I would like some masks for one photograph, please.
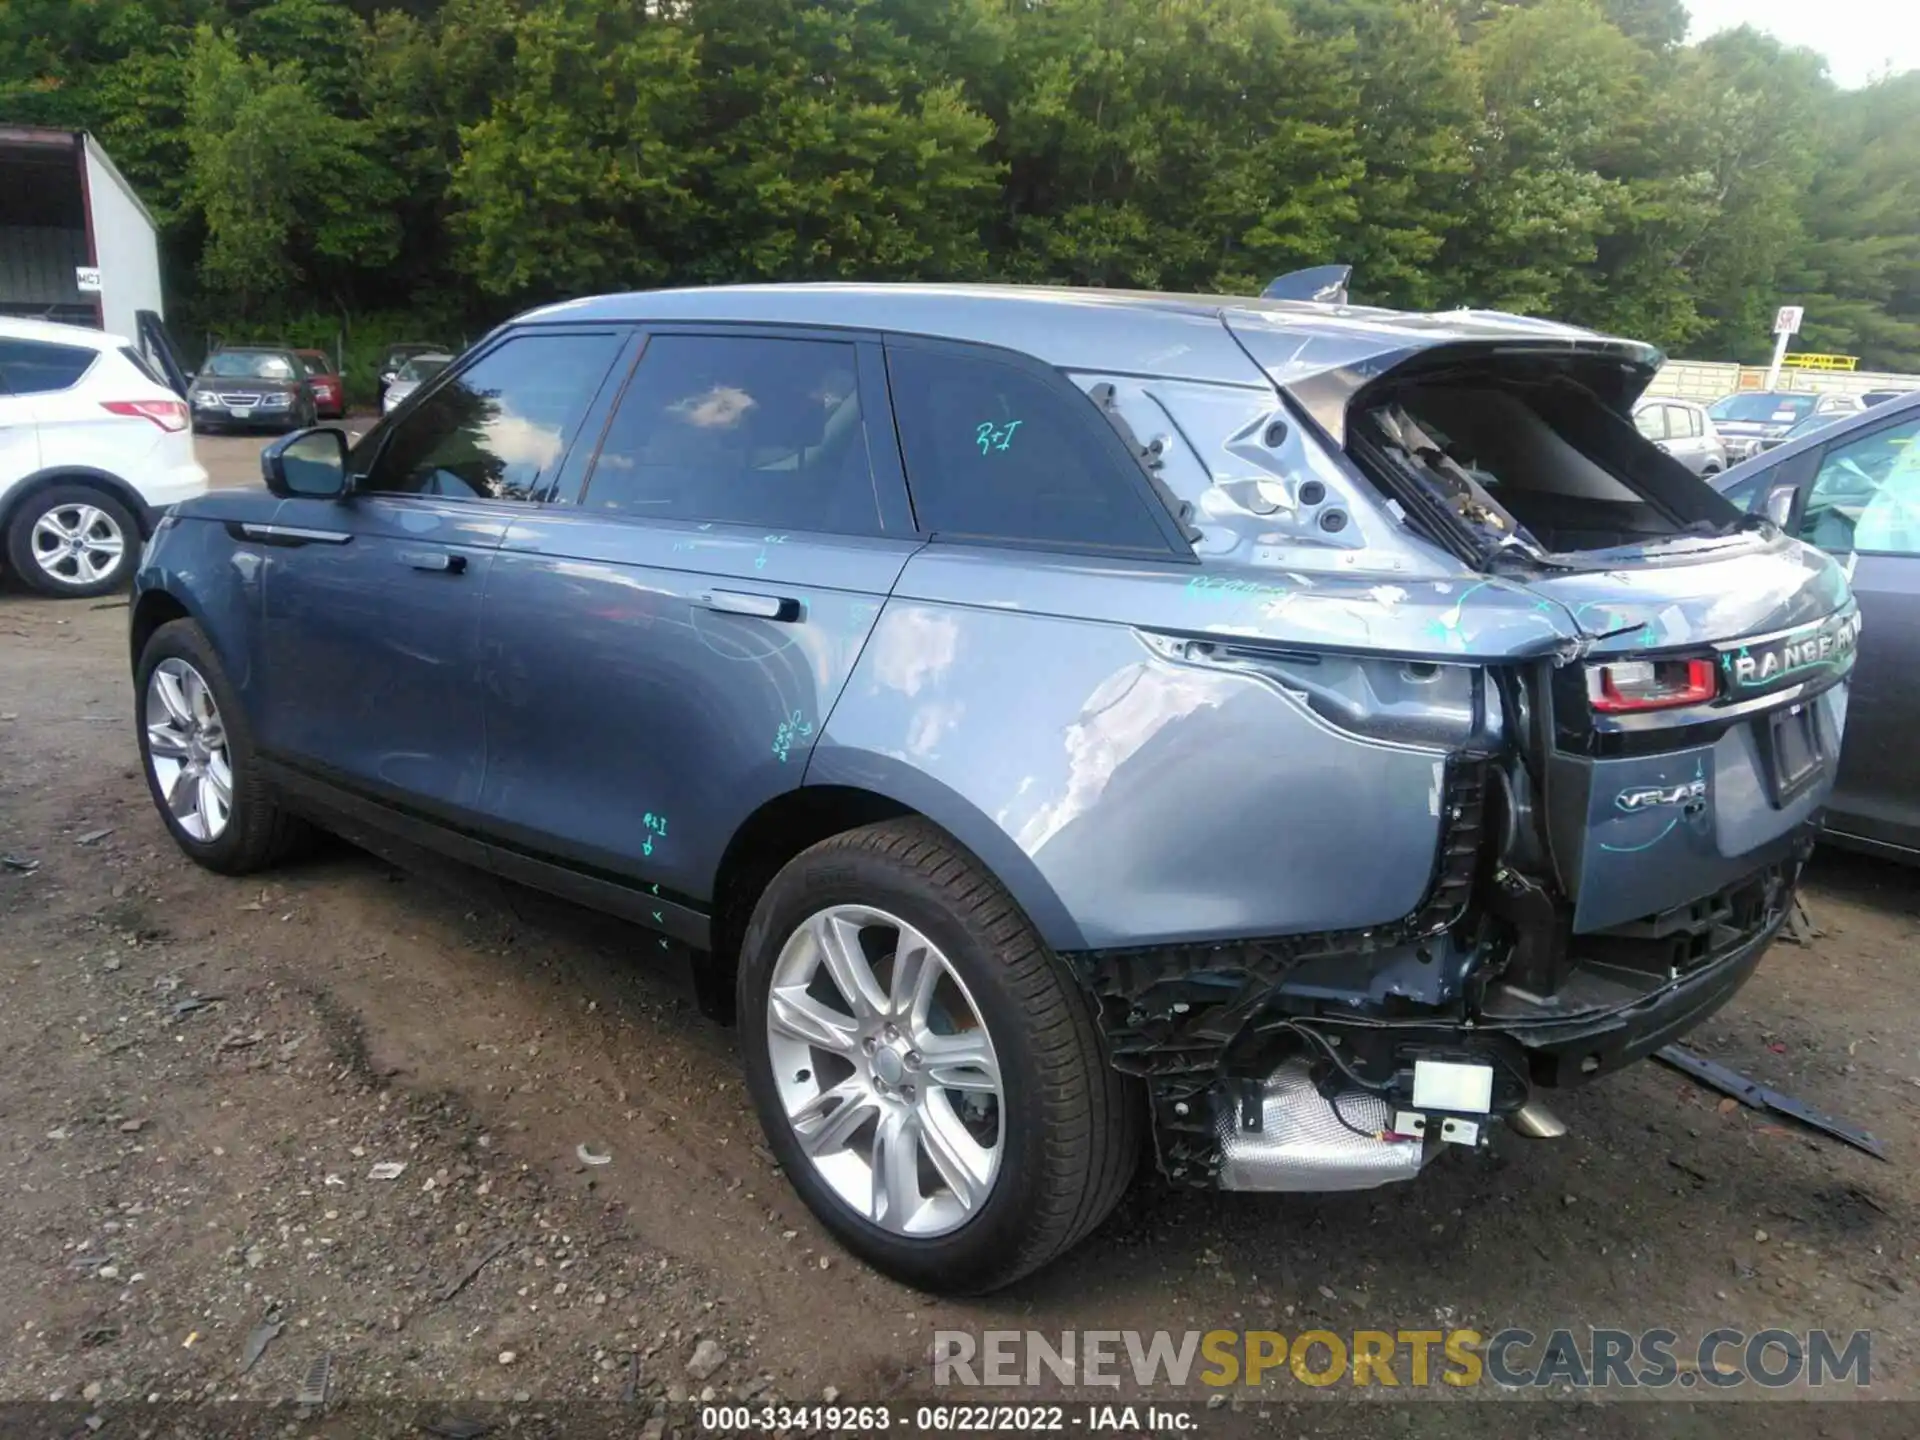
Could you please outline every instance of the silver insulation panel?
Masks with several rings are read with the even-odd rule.
[[[1377,1140],[1347,1129],[1340,1117],[1360,1131],[1390,1130],[1394,1113],[1388,1101],[1360,1089],[1339,1092],[1339,1117],[1311,1083],[1308,1064],[1293,1061],[1277,1070],[1262,1086],[1262,1130],[1241,1129],[1237,1107],[1224,1107],[1215,1134],[1223,1157],[1218,1180],[1224,1190],[1299,1192],[1358,1190],[1413,1178],[1422,1167],[1424,1146],[1422,1140]]]

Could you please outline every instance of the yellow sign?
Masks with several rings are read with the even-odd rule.
[[[1842,355],[1808,353],[1804,354],[1789,354],[1784,357],[1783,364],[1785,368],[1821,371],[1854,371],[1859,357]]]

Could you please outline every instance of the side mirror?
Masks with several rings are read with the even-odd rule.
[[[347,491],[347,438],[342,430],[328,427],[299,430],[269,445],[261,454],[262,474],[269,492],[281,498],[338,499]]]
[[[1796,491],[1790,486],[1780,486],[1769,493],[1764,504],[1764,512],[1771,522],[1782,529],[1787,529],[1791,516]]]

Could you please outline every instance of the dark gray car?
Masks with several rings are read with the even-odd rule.
[[[317,398],[307,382],[305,364],[292,349],[262,346],[222,346],[207,358],[188,388],[192,422],[195,431],[271,428],[283,431],[315,424]]]
[[[1555,1129],[1540,1096],[1632,1062],[1709,1014],[1744,982],[1783,920],[1839,745],[1856,614],[1839,565],[1731,505],[1636,432],[1629,409],[1662,358],[1650,347],[1516,316],[1388,314],[1338,304],[1008,288],[823,286],[727,288],[590,298],[530,313],[490,336],[358,441],[316,429],[268,448],[265,492],[223,491],[174,510],[139,570],[131,636],[142,762],[156,805],[189,856],[231,874],[271,864],[314,819],[380,849],[428,848],[634,919],[638,951],[690,950],[707,1008],[738,1017],[750,1091],[783,1172],[851,1250],[919,1286],[984,1290],[1040,1266],[1098,1225],[1128,1183],[1143,1143],[1173,1183],[1244,1190],[1350,1190],[1410,1178],[1445,1147]]]
[[[1849,733],[1826,817],[1826,834],[1843,844],[1920,861],[1920,748],[1910,727],[1920,720],[1920,393],[1911,393],[1808,433],[1729,471],[1718,483],[1730,500],[1772,517],[1799,537],[1836,558],[1847,570],[1861,610],[1865,634],[1850,706]]]

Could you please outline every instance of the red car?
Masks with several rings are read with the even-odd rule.
[[[322,418],[345,418],[344,385],[333,360],[322,350],[300,350],[296,352],[303,365],[308,386],[314,395],[316,415]]]

